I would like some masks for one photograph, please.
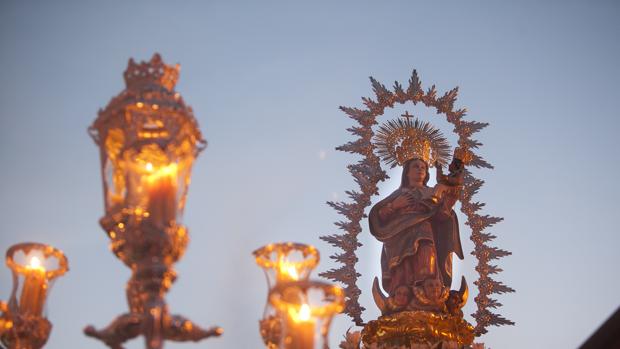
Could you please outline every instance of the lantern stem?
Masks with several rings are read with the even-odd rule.
[[[184,317],[170,314],[164,297],[176,279],[176,273],[172,266],[180,256],[179,252],[185,248],[187,232],[185,227],[173,226],[163,227],[150,221],[146,220],[131,225],[127,224],[123,228],[132,238],[126,247],[114,251],[116,255],[125,259],[126,264],[130,265],[132,269],[132,275],[127,284],[126,290],[130,312],[117,317],[109,326],[100,330],[95,329],[92,325],[83,330],[86,335],[100,340],[113,349],[122,349],[122,343],[143,334],[147,349],[162,349],[165,340],[180,341],[198,341],[209,337],[222,335],[223,331],[218,326],[205,330]],[[106,223],[105,219],[102,224]]]

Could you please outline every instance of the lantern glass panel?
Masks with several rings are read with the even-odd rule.
[[[148,218],[157,224],[166,225],[180,223],[183,211],[193,163],[197,141],[193,135],[194,129],[186,125],[175,111],[158,109],[157,113],[152,112],[146,113],[130,109],[123,121],[129,120],[133,122],[122,127],[109,129],[105,138],[103,172],[106,207],[107,213],[112,214],[119,212],[130,213]],[[175,137],[171,137],[174,130]]]
[[[120,129],[116,128],[108,131],[108,132],[105,142],[105,162],[103,171],[106,193],[106,210],[120,205],[124,202],[126,194],[126,185],[125,176],[123,170],[122,163],[119,159],[124,142],[124,132]]]

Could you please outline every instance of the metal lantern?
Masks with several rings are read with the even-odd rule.
[[[126,89],[110,101],[107,107],[101,111],[89,131],[100,149],[104,193],[105,213],[102,223],[109,233],[126,221],[146,221],[158,228],[180,227],[181,220],[191,174],[191,167],[196,157],[206,146],[192,112],[174,88],[179,75],[179,65],[171,66],[164,64],[160,56],[156,53],[150,61],[137,64],[131,59],[124,74]]]
[[[136,63],[131,59],[124,74],[126,88],[104,108],[88,131],[100,149],[104,194],[105,214],[100,222],[110,239],[111,251],[133,271],[126,289],[130,311],[114,320],[110,326],[100,331],[88,326],[84,333],[101,340],[112,348],[120,348],[121,343],[143,334],[148,348],[162,348],[165,340],[184,341],[191,340],[196,341],[223,332],[220,328],[202,329],[183,317],[170,315],[164,297],[177,276],[172,265],[184,254],[188,241],[188,230],[181,223],[194,160],[206,145],[191,109],[174,89],[179,75],[179,65],[171,66],[164,63],[157,53],[149,62]]]
[[[6,254],[6,264],[11,269],[13,277],[13,285],[11,297],[8,303],[0,302],[0,342],[10,349],[38,349],[44,346],[49,336],[52,326],[45,313],[45,306],[53,281],[68,271],[68,261],[63,252],[49,245],[37,243],[20,243],[9,248]]]
[[[285,242],[287,243],[273,243],[262,247],[253,252],[256,262],[264,271],[267,279],[268,288],[270,291],[279,284],[294,281],[306,281],[314,268],[318,265],[320,257],[319,252],[314,246],[297,243]],[[278,348],[281,337],[282,329],[282,322],[276,311],[268,300],[264,310],[263,317],[259,322],[259,327],[261,336],[266,347],[270,349]]]

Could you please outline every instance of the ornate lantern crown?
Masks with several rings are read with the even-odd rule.
[[[130,59],[127,69],[124,73],[124,77],[127,88],[132,89],[142,88],[145,85],[158,85],[163,87],[170,91],[173,90],[179,77],[180,65],[178,64],[171,66],[164,63],[159,54],[155,54],[152,58],[150,62],[142,62],[138,64],[132,59]]]

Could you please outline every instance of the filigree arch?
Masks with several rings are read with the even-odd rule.
[[[357,257],[356,250],[363,245],[358,241],[358,234],[362,231],[361,220],[366,217],[365,210],[371,203],[371,197],[378,194],[377,182],[386,180],[388,176],[382,167],[373,142],[374,133],[373,126],[377,124],[377,118],[383,115],[386,109],[409,101],[415,104],[421,103],[427,107],[435,109],[437,115],[442,116],[453,126],[453,131],[458,137],[457,144],[466,154],[466,170],[464,187],[460,196],[461,210],[467,217],[466,224],[472,229],[470,238],[474,243],[474,249],[472,253],[478,260],[476,270],[480,276],[474,283],[480,292],[475,299],[478,310],[472,315],[476,321],[475,334],[480,335],[486,333],[488,326],[513,325],[514,323],[497,313],[493,313],[489,308],[498,308],[501,304],[489,296],[515,291],[503,283],[492,279],[490,275],[498,273],[503,270],[488,262],[511,254],[510,252],[487,245],[496,236],[483,231],[504,219],[478,213],[485,204],[477,201],[473,201],[473,197],[480,189],[484,182],[476,177],[467,169],[472,167],[493,169],[493,167],[475,152],[482,144],[471,136],[489,124],[479,122],[462,120],[466,113],[466,108],[454,110],[454,105],[458,92],[458,86],[439,97],[434,84],[425,91],[415,69],[405,90],[400,83],[395,82],[392,91],[370,76],[370,78],[376,99],[362,97],[365,109],[346,107],[339,107],[358,124],[346,129],[358,138],[335,149],[361,155],[362,159],[348,166],[349,171],[359,186],[359,190],[347,190],[346,193],[351,200],[347,202],[329,202],[327,203],[345,218],[334,223],[345,233],[322,236],[321,239],[342,250],[333,254],[331,258],[342,264],[339,268],[329,270],[320,274],[321,276],[344,284],[346,295],[345,313],[349,315],[358,326],[363,325],[362,313],[365,309],[358,303],[361,291],[357,285],[358,277],[362,275],[356,270]]]

